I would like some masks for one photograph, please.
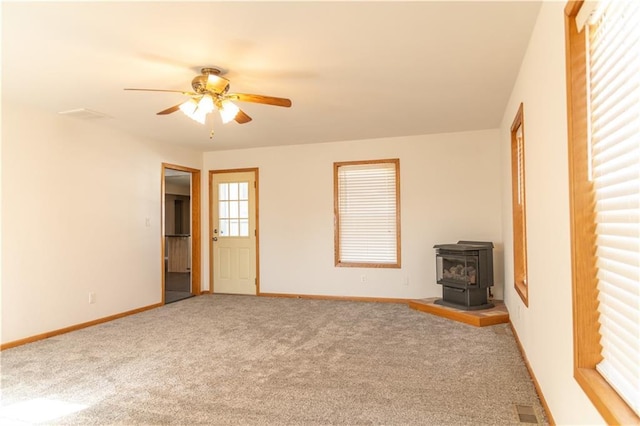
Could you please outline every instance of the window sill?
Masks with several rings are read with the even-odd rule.
[[[526,285],[522,282],[516,282],[514,286],[516,290],[516,291],[522,300],[525,306],[528,307],[528,289]]]
[[[617,393],[595,369],[587,368],[576,368],[574,371],[574,377],[605,421],[609,424],[629,425],[640,424],[640,419],[626,403]]]
[[[396,263],[369,263],[347,262],[336,262],[335,265],[337,267],[346,267],[369,268],[397,268],[395,269],[401,268],[400,262]]]

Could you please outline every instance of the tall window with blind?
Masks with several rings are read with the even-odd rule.
[[[607,422],[613,424],[640,424],[640,10],[640,1],[595,1],[570,1],[565,9],[569,116],[569,136],[574,324],[574,376]]]
[[[400,249],[400,238],[399,159],[381,160],[334,163],[334,206],[335,228],[335,266],[399,268],[401,264]]]

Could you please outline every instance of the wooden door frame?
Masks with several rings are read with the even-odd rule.
[[[209,201],[208,207],[209,213],[209,292],[214,294],[214,284],[213,239],[214,236],[213,231],[213,209],[211,208],[213,197],[213,177],[215,174],[238,173],[253,172],[255,180],[255,229],[256,245],[255,249],[256,291],[256,296],[260,296],[260,275],[259,242],[259,168],[253,168],[228,169],[214,170],[209,170],[209,189],[208,193]]]
[[[162,163],[161,174],[161,275],[162,304],[165,304],[165,265],[165,225],[165,170],[168,169],[191,173],[191,270],[191,293],[197,296],[201,294],[201,186],[201,170],[168,163]]]

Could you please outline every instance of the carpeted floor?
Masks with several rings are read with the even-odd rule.
[[[406,305],[393,304],[236,296],[209,295],[192,298],[118,320],[0,352],[2,372],[2,409],[0,419],[1,424],[27,424],[36,420],[49,424],[98,425],[216,424],[296,425],[359,424],[410,425],[482,425],[519,424],[514,404],[531,405],[542,424],[546,421],[539,401],[508,325],[477,328],[409,309]],[[45,416],[51,409],[34,408],[34,404],[65,407],[74,413],[51,418]],[[42,413],[35,420],[27,414]]]

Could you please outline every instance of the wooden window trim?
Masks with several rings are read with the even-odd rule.
[[[386,268],[401,268],[401,234],[400,219],[401,215],[400,204],[400,166],[399,159],[383,159],[379,160],[369,160],[338,162],[334,163],[334,254],[335,266],[340,267]],[[351,262],[342,262],[340,259],[340,226],[339,203],[338,173],[339,167],[347,165],[378,164],[384,164],[391,163],[395,164],[396,220],[396,263],[373,263]]]
[[[513,225],[513,245],[514,267],[514,286],[516,291],[526,306],[528,307],[528,282],[527,259],[526,214],[525,155],[525,139],[523,109],[523,105],[521,102],[510,130],[511,136],[511,159],[512,181],[512,203]],[[522,137],[520,143],[517,137],[518,129],[521,129]]]
[[[597,285],[595,261],[595,195],[592,183],[588,180],[587,129],[586,45],[584,36],[577,31],[575,17],[583,3],[582,0],[568,2],[565,8],[565,37],[567,84],[570,211],[572,262],[574,377],[585,393],[608,424],[640,424],[640,419],[594,367],[602,360],[601,352],[598,316]]]

